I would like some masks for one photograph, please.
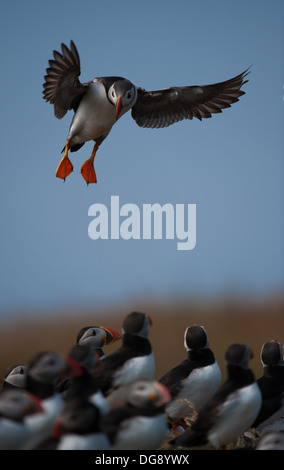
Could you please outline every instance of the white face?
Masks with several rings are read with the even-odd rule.
[[[94,327],[90,327],[83,335],[79,340],[79,344],[89,344],[92,346],[97,347],[101,347],[105,345],[106,339],[106,333],[100,328]]]
[[[124,80],[126,81],[118,81],[113,84],[110,88],[108,92],[108,97],[111,102],[116,106],[118,105],[120,99],[120,108],[121,106],[120,116],[129,110],[136,103],[137,97],[137,89],[130,81]]]

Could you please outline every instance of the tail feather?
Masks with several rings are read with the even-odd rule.
[[[84,144],[85,143],[80,143],[82,144],[76,144],[72,146],[71,146],[69,150],[72,152],[78,151]],[[61,152],[62,153],[63,153],[65,149],[65,145]]]

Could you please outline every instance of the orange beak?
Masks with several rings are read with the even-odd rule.
[[[106,344],[111,344],[121,339],[121,335],[115,330],[110,328],[102,327],[105,331],[107,336],[106,339]]]
[[[119,117],[119,115],[121,111],[123,106],[122,103],[122,99],[123,98],[119,97],[117,102],[116,109],[116,121]]]

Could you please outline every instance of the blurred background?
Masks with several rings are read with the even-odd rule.
[[[1,169],[0,174],[1,210],[0,377],[8,365],[16,361],[26,361],[41,348],[65,351],[73,345],[78,329],[87,324],[97,324],[121,329],[122,320],[131,310],[143,310],[154,318],[150,335],[157,362],[157,377],[184,357],[183,332],[190,323],[201,323],[207,328],[211,345],[221,363],[227,346],[233,341],[248,342],[255,349],[254,369],[258,375],[260,369],[259,354],[262,343],[274,339],[284,342],[283,163],[283,80],[284,74],[283,1],[239,1],[237,5],[224,0],[196,2],[189,0],[99,2],[94,0],[50,2],[12,0],[1,7]],[[165,129],[139,129],[128,112],[115,126],[97,153],[95,166],[99,183],[87,187],[80,174],[80,166],[91,155],[92,143],[88,143],[78,152],[72,154],[74,171],[64,183],[54,176],[72,117],[72,112],[59,121],[54,117],[53,108],[42,99],[43,76],[54,49],[60,49],[61,42],[68,44],[71,38],[76,43],[81,59],[81,81],[87,81],[96,76],[121,75],[149,91],[176,85],[199,85],[219,82],[233,77],[252,65],[248,83],[243,88],[246,94],[231,108],[206,120],[183,121]],[[88,236],[88,207],[97,202],[110,207],[111,195],[119,195],[121,204],[168,203],[197,204],[197,243],[193,251],[177,251],[176,240],[91,240]]]

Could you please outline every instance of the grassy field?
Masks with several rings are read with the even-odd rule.
[[[151,316],[153,323],[150,333],[150,339],[154,352],[156,364],[156,378],[158,379],[172,367],[185,358],[185,352],[183,344],[183,336],[185,328],[195,323],[202,325],[206,328],[211,346],[219,363],[224,380],[226,374],[224,356],[226,348],[234,342],[247,343],[253,350],[255,355],[251,362],[251,367],[257,378],[262,374],[262,367],[260,361],[260,350],[263,343],[275,339],[284,343],[284,297],[275,297],[262,299],[216,299],[209,301],[166,303],[138,301],[136,310],[143,311]],[[40,312],[36,315],[24,314],[5,317],[1,319],[0,340],[1,349],[0,366],[0,377],[2,377],[8,365],[18,362],[28,362],[35,353],[46,349],[66,353],[75,342],[77,333],[81,327],[94,324],[116,328],[120,333],[123,320],[133,308],[133,302],[130,309],[122,311],[118,309],[109,311],[74,311]],[[107,354],[119,347],[119,342],[104,349]]]

